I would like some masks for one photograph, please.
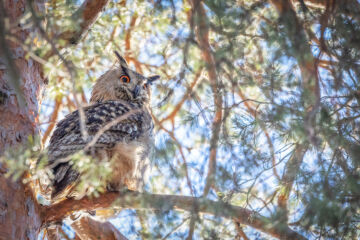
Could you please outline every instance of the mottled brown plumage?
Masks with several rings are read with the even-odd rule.
[[[117,54],[120,63],[118,67],[109,70],[98,79],[93,89],[90,101],[91,105],[83,108],[85,126],[88,137],[82,135],[80,121],[79,110],[71,113],[58,123],[50,141],[48,149],[48,166],[53,174],[50,186],[52,202],[56,201],[65,196],[83,197],[74,195],[73,189],[80,177],[78,172],[71,167],[70,161],[71,155],[82,150],[87,154],[101,161],[111,161],[112,173],[107,185],[109,189],[117,190],[124,186],[133,189],[138,189],[143,182],[143,177],[145,172],[152,143],[153,129],[153,122],[149,111],[150,91],[150,85],[158,76],[147,78],[134,71],[130,70],[125,60]]]

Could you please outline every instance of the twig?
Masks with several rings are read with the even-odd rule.
[[[189,220],[189,217],[185,218],[184,218],[182,222],[173,228],[169,233],[164,236],[161,240],[165,240],[166,239],[178,229],[187,221]]]

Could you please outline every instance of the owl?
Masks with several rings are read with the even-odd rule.
[[[71,165],[71,156],[80,151],[97,161],[110,161],[111,173],[105,184],[109,190],[118,190],[125,187],[134,190],[139,189],[144,182],[144,176],[148,163],[148,159],[153,141],[153,122],[150,112],[150,103],[151,91],[150,86],[159,76],[146,77],[130,69],[125,59],[116,51],[115,53],[119,61],[119,65],[109,70],[97,79],[92,91],[89,106],[71,113],[57,124],[49,143],[47,168],[52,175],[49,186],[46,191],[51,197],[52,202],[68,197],[80,198],[84,196],[74,190],[80,178],[80,173]]]

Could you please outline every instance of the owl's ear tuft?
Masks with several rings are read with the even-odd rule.
[[[124,58],[116,51],[114,51],[115,54],[118,59],[121,66],[129,67],[128,66],[128,64]]]
[[[155,75],[155,76],[148,77],[147,80],[148,78],[148,83],[152,84],[152,83],[160,78],[160,76],[159,75]]]

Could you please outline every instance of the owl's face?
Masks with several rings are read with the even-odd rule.
[[[90,102],[101,102],[109,100],[121,100],[129,102],[144,104],[148,104],[150,100],[151,92],[151,85],[153,81],[157,80],[159,76],[146,77],[128,68],[126,61],[115,51],[120,63],[119,67],[109,70],[100,77],[99,78],[94,86],[91,97]]]

